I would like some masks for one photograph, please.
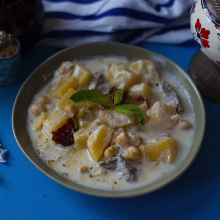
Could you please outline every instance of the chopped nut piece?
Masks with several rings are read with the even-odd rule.
[[[127,133],[126,132],[122,132],[117,138],[117,144],[123,147],[127,145],[128,145],[128,144],[130,140],[130,139]]]
[[[122,131],[120,132],[116,131],[114,132],[113,133],[113,134],[111,138],[110,142],[112,146],[116,143],[117,139],[117,138]]]
[[[49,111],[53,110],[55,106],[54,105],[54,104],[49,103],[51,104],[46,104],[44,105],[45,109],[45,111]]]
[[[183,130],[187,130],[191,128],[192,128],[192,124],[190,122],[186,121],[182,120],[184,121],[181,121],[178,125],[179,129]]]
[[[42,111],[43,111],[42,107],[36,104],[35,104],[31,106],[31,113],[36,116],[39,116]]]
[[[139,159],[140,155],[139,151],[136,147],[130,146],[126,152],[125,150],[125,155],[124,153],[125,158],[132,161],[135,160]]]
[[[49,103],[49,98],[46,96],[41,96],[38,100],[39,103],[41,104],[45,104]]]
[[[79,170],[77,170],[81,173],[86,173],[88,171],[88,167],[86,166],[83,166],[79,167]]]
[[[114,157],[115,155],[114,149],[112,146],[108,148],[104,151],[104,156],[108,159]]]

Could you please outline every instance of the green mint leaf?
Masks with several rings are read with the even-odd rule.
[[[94,90],[82,90],[77,92],[73,94],[70,98],[73,102],[78,103],[89,101],[90,101],[97,104],[107,106],[113,108],[114,106],[111,100],[100,91],[98,90],[92,89]]]
[[[131,104],[125,104],[121,105],[118,105],[113,108],[118,112],[126,115],[131,114],[135,115],[136,116],[140,119],[140,123],[143,125],[145,125],[145,116],[143,112],[137,105]]]
[[[122,99],[124,94],[124,90],[122,89],[120,90],[119,90],[115,93],[114,98],[114,105],[116,105],[121,102]]]

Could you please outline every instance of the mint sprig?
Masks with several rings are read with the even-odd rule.
[[[93,89],[91,90],[82,90],[77,92],[73,94],[70,98],[73,102],[78,103],[89,101],[90,101],[97,104],[107,106],[113,108],[114,106],[111,100],[100,91],[98,90]]]
[[[115,105],[119,104],[122,100],[123,99],[124,91],[122,88],[121,90],[119,90],[115,93],[114,98],[114,105]]]
[[[113,108],[120,113],[127,115],[132,114],[138,117],[140,120],[139,122],[143,125],[145,125],[145,116],[142,110],[141,109],[141,108],[134,104],[121,104],[123,105],[118,105]]]
[[[89,101],[90,101],[97,104],[110,107],[111,109],[115,109],[118,112],[127,115],[132,114],[136,116],[140,119],[140,122],[143,126],[145,123],[145,116],[143,112],[137,105],[133,104],[126,104],[118,105],[121,101],[123,97],[124,93],[124,90],[119,90],[115,93],[114,100],[114,105],[112,102],[108,97],[104,95],[101,91],[93,89],[94,90],[82,90],[77,92],[73,94],[70,98],[73,102],[78,103]]]

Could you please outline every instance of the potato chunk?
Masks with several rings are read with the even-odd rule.
[[[112,64],[108,73],[106,77],[107,81],[111,82],[116,88],[120,89],[124,89],[126,90],[133,85],[137,83],[141,79],[141,75],[131,71],[132,70],[127,69],[120,65]]]
[[[176,154],[177,149],[175,140],[171,137],[172,138],[168,138],[164,139],[151,143],[144,145],[140,145],[138,148],[144,158],[151,161],[158,162],[170,163],[174,161]]]
[[[177,114],[174,106],[164,104],[158,101],[159,102],[154,103],[150,110],[150,124],[151,126],[166,127],[171,127],[175,125],[179,120],[180,116]]]
[[[80,65],[76,64],[75,63],[75,67],[74,67],[72,75],[77,79],[80,86],[86,86],[87,82],[88,83],[92,76],[92,74],[82,67]]]
[[[70,75],[63,77],[59,83],[54,88],[53,86],[49,92],[49,96],[50,95],[56,98],[61,99],[63,95],[67,92],[69,88],[73,88],[73,89],[77,90],[78,86],[78,82],[76,78]]]
[[[76,91],[75,89],[71,88],[69,88],[65,94],[64,94],[60,100],[60,101],[57,102],[57,105],[62,111],[66,105],[71,104],[74,102],[69,99]]]
[[[136,160],[140,158],[140,154],[138,148],[131,146],[125,151],[124,156],[125,158],[131,161]]]
[[[66,105],[72,104],[78,108],[76,109],[80,109],[84,108],[86,110],[90,108],[93,104],[92,102],[75,103],[71,100],[70,101],[70,97],[77,91],[75,89],[71,88],[69,88],[67,92],[65,94],[61,99],[61,100],[57,102],[57,106],[62,110],[64,109]]]
[[[111,129],[104,125],[101,125],[90,135],[87,142],[88,146],[89,153],[91,157],[94,161],[98,161],[100,157],[101,157],[104,152],[105,149],[107,148],[111,138],[112,132],[113,134],[113,129]]]
[[[149,87],[146,83],[140,83],[142,84],[138,84],[133,86],[129,89],[129,95],[131,96],[135,96],[142,95],[146,97],[148,100],[150,97],[151,91]]]
[[[78,131],[74,133],[75,147],[78,149],[86,148],[87,146],[87,142],[89,135],[91,135],[94,130],[95,130],[101,125],[99,121],[97,120],[94,121],[83,128],[79,129]]]
[[[74,64],[67,66],[63,64],[60,68],[59,70],[60,74],[66,74],[67,72],[70,74],[64,76],[58,84],[49,91],[49,95],[50,95],[56,98],[62,98],[62,96],[66,93],[68,89],[72,88],[76,90],[77,90],[79,86],[85,86],[89,81],[92,76],[93,75],[79,65],[78,64]]]
[[[100,111],[99,117],[102,123],[103,123],[107,126],[111,128],[114,128],[123,127],[134,124],[138,122],[138,119],[133,115],[126,115],[116,112],[118,111],[112,110],[114,111],[108,110],[106,111]]]
[[[44,121],[43,126],[43,130],[45,134],[46,134],[48,138],[52,139],[52,131],[55,131],[67,122],[69,118],[68,114],[64,111],[63,110],[59,110],[53,113]]]
[[[154,63],[152,60],[139,60],[135,62],[131,65],[131,70],[140,74],[147,76],[146,78],[149,79],[158,78],[158,74]]]
[[[42,112],[38,118],[37,123],[35,125],[34,130],[38,130],[42,129],[43,125],[43,123],[47,118],[47,114],[44,112]]]

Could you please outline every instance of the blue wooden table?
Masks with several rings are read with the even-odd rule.
[[[9,150],[8,156],[6,164],[0,164],[0,219],[23,220],[38,220],[87,219],[92,220],[127,219],[159,220],[163,219],[176,220],[220,220],[220,131],[219,127],[220,123],[220,105],[215,104],[204,98],[204,101],[207,114],[207,125],[204,140],[200,152],[191,167],[177,180],[163,189],[144,196],[128,199],[110,199],[98,198],[78,193],[64,187],[48,178],[30,163],[20,150],[13,136],[11,122],[11,118],[13,103],[21,85],[9,88],[0,88],[0,137],[3,146]],[[197,49],[195,46],[175,46],[159,44],[146,43],[138,46],[143,47],[166,56],[178,64],[187,71],[189,66],[190,60]],[[60,50],[59,49],[43,46],[39,46],[34,48],[22,56],[22,67],[24,79],[40,64],[50,56]]]

